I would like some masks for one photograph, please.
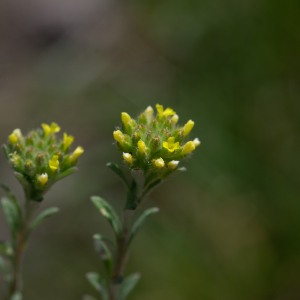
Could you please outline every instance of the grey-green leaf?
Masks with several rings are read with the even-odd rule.
[[[10,155],[10,152],[9,147],[5,144],[2,146],[4,151],[7,158],[8,161],[10,158],[9,153]]]
[[[148,217],[153,214],[159,212],[159,208],[155,207],[153,208],[147,209],[147,210],[143,212],[139,218],[137,219],[133,225],[127,241],[127,246],[128,248],[133,238],[134,237],[141,226]]]
[[[47,218],[58,212],[59,212],[59,208],[55,207],[51,207],[53,208],[48,208],[38,215],[32,222],[29,227],[28,232],[31,233],[33,229],[34,229],[43,221]]]
[[[17,231],[18,231],[21,220],[20,221],[18,211],[17,209],[11,200],[8,199],[4,197],[1,202],[6,218],[10,228],[13,239],[15,239]]]
[[[97,253],[99,253],[100,256],[104,263],[106,268],[109,275],[111,275],[111,273],[113,265],[113,258],[110,250],[103,239],[103,238],[101,235],[97,234],[93,236],[93,237],[95,241],[95,249]]]
[[[3,241],[0,241],[0,253],[2,253],[4,255],[8,257],[12,257],[14,255],[14,251],[12,247],[11,243]]]
[[[20,292],[16,292],[10,299],[11,300],[22,300],[22,294]]]
[[[94,288],[101,294],[102,298],[102,300],[108,300],[108,290],[106,281],[97,273],[91,272],[89,273],[87,273],[86,277]]]
[[[135,274],[130,275],[124,279],[124,280],[121,286],[120,287],[118,296],[118,300],[125,300],[129,293],[133,290],[140,278],[140,274],[138,273],[133,273]]]
[[[114,209],[103,199],[97,196],[92,196],[91,199],[94,204],[99,210],[104,217],[109,221],[115,232],[117,237],[119,238],[121,231],[121,225],[120,220]]]
[[[19,203],[16,197],[9,187],[4,184],[1,184],[0,186],[5,190],[10,200],[13,202],[17,209],[19,215],[19,219],[23,218],[22,217],[22,214]]]
[[[6,260],[4,260],[0,255],[0,270],[2,271],[3,277],[4,280],[9,283],[11,280],[11,276],[8,265]]]
[[[126,186],[129,186],[125,176],[123,172],[119,166],[117,164],[113,163],[107,163],[106,167],[107,166],[108,167],[114,172],[122,179]]]
[[[84,295],[83,298],[83,300],[98,300],[94,297],[89,295]]]

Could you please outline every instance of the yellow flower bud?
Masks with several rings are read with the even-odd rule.
[[[46,137],[51,133],[55,133],[59,132],[61,128],[54,122],[52,122],[50,126],[47,124],[43,123],[41,126],[43,127],[44,131],[44,137]]]
[[[37,175],[37,180],[42,186],[46,184],[48,180],[48,175],[47,173],[43,173],[45,174]]]
[[[145,143],[141,140],[139,140],[138,145],[139,151],[142,153],[144,153],[146,149],[147,148]]]
[[[171,115],[173,115],[176,113],[172,110],[174,109],[168,108],[165,110],[164,110],[162,105],[156,104],[156,110],[157,108],[159,118],[161,118],[163,116],[167,117]]]
[[[161,158],[157,159],[154,159],[153,161],[156,167],[159,168],[163,168],[165,165],[164,160]]]
[[[124,124],[126,128],[130,125],[131,121],[131,117],[126,112],[122,112],[121,116],[122,120],[122,121]]]
[[[9,142],[13,145],[14,145],[22,138],[22,134],[20,129],[15,129],[11,135],[9,135]]]
[[[81,146],[78,146],[74,151],[72,155],[71,156],[71,160],[74,161],[82,154],[83,154],[84,150]]]
[[[114,139],[120,143],[122,143],[124,137],[123,133],[119,130],[113,132]]]
[[[189,120],[186,124],[183,129],[184,135],[188,135],[194,126],[194,122],[191,120]]]
[[[123,153],[123,157],[126,162],[130,164],[132,164],[133,160],[133,158],[131,154],[129,153]]]
[[[67,150],[72,143],[73,143],[74,139],[74,137],[70,135],[69,137],[65,132],[64,134],[64,150]]]
[[[189,153],[194,150],[195,150],[195,146],[193,141],[190,141],[186,143],[183,147],[182,155],[183,153],[184,155]]]
[[[59,165],[59,156],[57,155],[53,155],[52,159],[49,161],[49,165],[52,170],[57,170]]]
[[[154,112],[152,107],[150,106],[149,105],[145,111],[145,115],[146,115],[148,119],[152,118]]]
[[[176,113],[172,118],[173,123],[176,124],[177,124],[177,123],[179,119],[179,117]]]
[[[172,160],[174,161],[170,161],[167,166],[169,167],[167,168],[174,169],[178,166],[179,162],[180,161],[176,161]]]
[[[199,139],[197,138],[196,137],[193,141],[193,142],[195,146],[196,147],[200,145],[201,143]]]

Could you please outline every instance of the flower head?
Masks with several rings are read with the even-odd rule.
[[[44,130],[44,135],[46,138],[49,134],[53,133],[56,133],[60,131],[61,128],[54,122],[52,122],[50,126],[47,124],[43,123],[42,126]]]

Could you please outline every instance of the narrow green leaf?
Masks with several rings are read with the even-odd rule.
[[[2,253],[4,255],[8,257],[12,257],[14,255],[14,251],[12,247],[11,243],[3,241],[0,241],[0,253]]]
[[[132,180],[131,188],[126,190],[126,200],[125,209],[134,210],[137,208],[137,198],[138,186],[136,181],[133,177]]]
[[[89,273],[87,273],[86,277],[94,288],[101,294],[102,298],[102,300],[108,300],[108,290],[106,281],[97,273],[91,272]]]
[[[114,243],[108,238],[100,234],[94,234],[93,237],[93,239],[98,240],[104,241],[109,243],[110,244],[114,247],[115,247]]]
[[[129,293],[133,290],[140,278],[140,274],[138,273],[133,273],[135,274],[130,275],[124,279],[124,280],[121,286],[120,287],[118,296],[118,300],[125,300]]]
[[[55,207],[51,207],[53,208],[48,208],[38,215],[31,223],[28,230],[29,232],[30,234],[34,228],[35,229],[42,221],[43,221],[47,218],[58,212],[59,212],[59,208]]]
[[[112,270],[113,264],[113,258],[110,250],[102,238],[102,236],[97,234],[93,236],[93,237],[95,241],[95,249],[96,251],[100,256],[104,263],[108,273],[110,275]]]
[[[19,218],[20,219],[22,218],[22,214],[19,202],[16,196],[15,195],[8,186],[4,184],[0,184],[0,188],[1,187],[6,191],[7,195],[12,202],[13,202],[17,209],[18,210]]]
[[[147,210],[143,212],[139,218],[137,219],[133,225],[127,241],[127,248],[128,248],[132,240],[141,226],[148,217],[153,214],[159,212],[159,208],[155,207],[153,208],[147,209]]]
[[[121,225],[120,220],[114,209],[103,199],[97,196],[92,196],[91,199],[94,204],[99,210],[104,217],[109,221],[115,232],[117,237],[119,237],[121,233]]]
[[[22,294],[20,292],[16,292],[10,299],[11,300],[22,300]]]
[[[11,159],[10,158],[9,153],[10,155],[10,152],[9,147],[5,144],[2,146],[6,156],[7,160]]]
[[[107,166],[108,167],[114,172],[122,179],[125,184],[125,185],[129,187],[129,185],[123,172],[119,166],[117,164],[113,163],[107,163],[106,167]]]
[[[57,175],[53,180],[55,182],[72,174],[78,170],[78,168],[77,167],[73,167]]]
[[[98,300],[94,297],[89,295],[84,295],[83,298],[83,300]]]
[[[21,220],[19,218],[18,211],[14,204],[8,199],[4,197],[1,201],[4,212],[8,223],[10,228],[13,239],[15,239],[17,231],[18,231]]]
[[[8,265],[6,260],[4,260],[0,255],[0,270],[2,271],[3,277],[4,280],[9,283],[11,280],[11,276]]]

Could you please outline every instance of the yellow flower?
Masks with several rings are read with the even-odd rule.
[[[145,143],[141,140],[139,140],[138,145],[139,151],[142,153],[144,153],[147,148]]]
[[[180,161],[176,161],[172,160],[174,161],[170,161],[167,166],[172,169],[174,169],[178,166],[179,162]]]
[[[191,120],[189,120],[183,128],[184,135],[188,135],[194,126],[194,122]]]
[[[156,167],[159,168],[163,168],[165,165],[164,160],[161,158],[157,159],[154,159],[153,161]]]
[[[130,164],[132,164],[133,160],[133,158],[131,154],[129,153],[123,153],[123,157],[126,162]]]
[[[52,170],[54,170],[58,169],[59,163],[58,158],[59,160],[59,156],[57,155],[53,155],[52,159],[49,161],[49,165]]]
[[[195,150],[196,147],[193,141],[190,141],[186,143],[183,147],[182,154],[184,154],[184,155],[189,153],[194,150]]]
[[[12,145],[14,145],[22,138],[22,134],[20,129],[15,129],[11,135],[9,135],[9,140]]]
[[[74,161],[82,154],[83,154],[84,150],[81,146],[78,146],[74,151],[72,155],[71,156],[71,160]]]
[[[67,150],[72,143],[73,143],[74,139],[74,137],[70,135],[69,137],[65,132],[64,134],[64,150]]]
[[[126,112],[122,112],[121,117],[123,124],[124,122],[125,128],[126,128],[131,125],[131,123],[130,125],[132,119],[131,118]]]
[[[45,174],[37,175],[37,179],[38,181],[42,186],[46,184],[48,180],[48,175],[47,173],[43,173]]]
[[[179,117],[176,113],[172,118],[173,123],[176,124],[177,124],[177,123],[179,119]]]
[[[167,117],[171,115],[173,115],[176,113],[172,110],[174,109],[168,108],[165,110],[164,110],[162,105],[156,104],[156,108],[158,112],[159,118],[163,117],[163,116]]]
[[[113,132],[114,139],[120,143],[122,143],[124,137],[123,133],[119,130]]]
[[[167,142],[163,142],[163,147],[167,149],[169,152],[173,152],[177,149],[179,149],[180,145],[179,147],[179,142],[174,143],[175,138],[174,137],[170,137]]]
[[[193,142],[195,146],[196,147],[200,145],[201,143],[199,139],[197,138],[196,137],[193,141]]]
[[[148,119],[151,119],[153,115],[153,111],[154,112],[152,107],[150,106],[149,105],[145,111],[145,114]]]
[[[60,128],[56,123],[52,122],[50,126],[47,124],[43,123],[41,126],[43,127],[44,131],[44,137],[46,137],[50,134],[52,133],[56,133],[60,131]]]

